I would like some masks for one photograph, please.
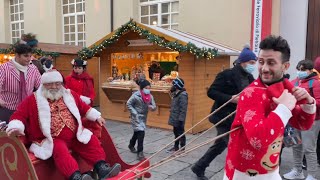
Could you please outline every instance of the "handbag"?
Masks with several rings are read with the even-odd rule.
[[[298,130],[289,125],[288,124],[285,128],[284,136],[283,141],[285,147],[291,147],[302,143],[301,136],[301,135]]]

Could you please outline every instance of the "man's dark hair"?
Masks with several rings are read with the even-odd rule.
[[[285,39],[280,36],[277,36],[271,35],[262,40],[259,46],[260,49],[263,50],[272,50],[281,52],[282,58],[282,62],[288,62],[290,58],[290,48],[288,43]]]
[[[20,55],[23,54],[31,53],[32,52],[32,48],[28,45],[24,44],[17,44],[15,47],[15,53]]]
[[[301,70],[303,71],[308,70],[312,70],[314,68],[314,64],[313,61],[309,60],[303,60],[299,61],[296,67],[297,70]]]

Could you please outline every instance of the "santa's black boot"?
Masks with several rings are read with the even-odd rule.
[[[80,171],[75,171],[69,178],[69,180],[93,180],[93,178],[88,174],[81,174]]]
[[[99,180],[116,176],[117,175],[118,175],[121,170],[121,165],[117,163],[116,163],[111,167],[104,161],[99,161],[94,165],[94,169],[93,171],[96,175]]]

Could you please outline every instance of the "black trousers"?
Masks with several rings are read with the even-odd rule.
[[[143,144],[145,135],[145,131],[135,131],[130,141],[130,142],[129,146],[131,147],[135,147],[136,141],[138,141],[137,150],[137,152],[143,152]]]
[[[179,150],[179,145],[180,143],[180,147],[183,148],[184,148],[184,147],[186,144],[186,138],[184,134],[183,136],[176,140],[174,146],[175,150]],[[175,127],[173,127],[173,132],[175,136],[175,139],[181,135],[185,132],[183,123],[182,125]]]
[[[195,164],[197,167],[203,171],[205,171],[205,170],[216,157],[217,156],[223,152],[227,147],[229,139],[229,135],[228,135],[221,138],[217,139],[214,143],[207,151]],[[219,126],[221,127],[217,127],[217,136],[218,136],[231,130],[230,129],[229,127]]]

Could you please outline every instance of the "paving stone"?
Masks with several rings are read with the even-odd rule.
[[[163,173],[168,175],[172,175],[180,171],[189,166],[190,166],[190,164],[174,160],[170,161],[170,162],[160,166],[155,169],[154,170],[154,171]]]
[[[145,180],[166,180],[168,177],[168,175],[166,174],[154,171],[151,171],[151,178]]]

